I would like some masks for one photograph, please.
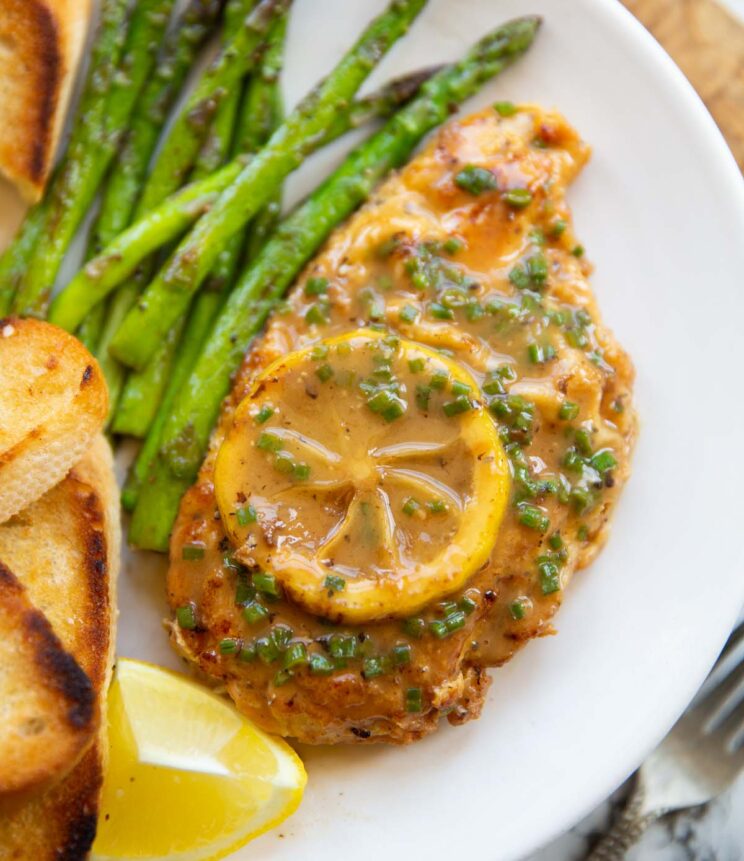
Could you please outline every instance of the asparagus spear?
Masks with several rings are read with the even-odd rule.
[[[242,171],[250,156],[240,156],[231,163],[203,180],[188,185],[146,214],[118,236],[95,258],[86,265],[54,299],[50,308],[49,320],[70,331],[74,331],[88,312],[133,273],[145,258],[174,239],[213,205],[220,193],[229,187]],[[352,103],[347,110],[340,111],[323,137],[314,139],[313,149],[326,145],[347,131],[375,118],[388,116],[416,91],[412,86],[403,86],[401,82],[410,79],[418,82],[425,73],[417,72],[405,78],[395,80],[374,94]]]
[[[43,238],[43,253],[34,254],[16,297],[15,307],[18,313],[44,315],[59,267],[112,159],[127,128],[134,105],[154,65],[157,45],[161,42],[175,0],[140,0],[132,13],[122,60],[109,88],[106,100],[98,100],[95,106],[102,114],[100,123],[95,123],[71,156],[68,167],[54,186],[49,200]]]
[[[380,131],[354,151],[332,175],[281,226],[231,294],[162,432],[161,447],[148,482],[143,483],[130,527],[130,539],[136,546],[165,551],[181,495],[195,478],[222,400],[229,390],[231,376],[239,366],[252,338],[260,329],[269,313],[303,266],[336,225],[356,208],[389,169],[403,163],[424,134],[447,118],[451,105],[463,101],[525,52],[533,40],[541,20],[530,16],[511,21],[479,41],[461,61],[441,71],[422,86],[421,94],[389,120]]]
[[[285,177],[300,164],[317,137],[322,137],[340,107],[350,100],[378,61],[407,29],[427,0],[393,0],[387,11],[374,20],[356,44],[322,83],[306,97],[274,134],[269,142],[246,167],[239,177],[181,243],[129,314],[111,343],[110,349],[119,360],[135,368],[142,368],[154,353],[161,338],[188,307],[190,298],[210,271],[232,235],[242,229],[264,204],[270,200]]]
[[[50,201],[58,185],[68,188],[80,179],[81,168],[78,162],[85,157],[87,139],[101,133],[104,120],[105,103],[123,45],[122,35],[127,15],[127,0],[102,0],[100,21],[92,49],[89,70],[64,158],[53,176],[44,199],[31,209],[14,240],[0,259],[0,309],[4,314],[10,308],[25,271],[33,257],[39,240],[43,233]]]
[[[153,198],[143,199],[151,186],[145,179],[151,159],[166,120],[199,51],[212,30],[222,5],[222,0],[191,0],[166,41],[158,61],[155,76],[145,89],[117,168],[108,183],[97,228],[97,240],[100,247],[107,244],[151,205]],[[117,405],[126,370],[110,353],[108,347],[113,336],[153,272],[151,264],[134,275],[105,306],[100,302],[98,308],[105,308],[105,313],[90,311],[105,317],[98,335],[96,354],[108,383],[112,413]],[[229,8],[241,10],[240,24],[255,5],[255,0],[233,0]],[[94,324],[88,322],[86,329]]]
[[[184,328],[184,320],[179,320],[160,345],[156,354],[143,370],[129,373],[116,406],[110,428],[115,433],[144,437],[153,420],[169,380],[171,368]],[[231,153],[241,96],[241,87],[235,86],[221,101],[195,164],[192,179],[198,179],[208,176],[221,166]],[[225,24],[222,40],[224,45],[228,45],[234,37],[255,5],[255,0],[230,0],[225,12]],[[119,365],[110,355],[107,364]],[[127,300],[127,309],[133,301]]]
[[[194,302],[181,338],[167,385],[144,442],[130,471],[122,495],[122,503],[127,510],[133,510],[141,484],[146,479],[158,449],[162,428],[170,413],[172,405],[189,375],[217,313],[222,305],[231,286],[243,246],[243,237],[236,233],[221,259]],[[252,78],[245,94],[235,148],[236,152],[255,152],[262,147],[282,120],[282,108],[279,81],[282,66],[286,24],[286,17],[278,21],[269,37],[267,49],[257,74]],[[249,246],[258,249],[278,218],[281,203],[277,199],[267,206],[252,222],[249,231]],[[159,352],[146,370],[167,363],[168,358]],[[395,95],[400,98],[410,98],[411,92],[397,85]],[[140,388],[140,401],[154,400],[153,393]],[[390,99],[385,101],[385,108],[391,110]]]
[[[242,79],[256,65],[264,45],[266,36],[277,17],[285,13],[292,0],[262,0],[200,79],[172,127],[149,177],[141,200],[140,211],[147,212],[183,184],[197,157],[211,125],[215,113],[222,99],[237,87]]]

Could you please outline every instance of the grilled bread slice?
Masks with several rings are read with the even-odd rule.
[[[87,30],[90,14],[90,0],[0,0],[0,115],[3,121],[0,131],[0,170],[16,185],[27,200],[34,202],[40,198],[50,171],[61,132]]]
[[[115,637],[115,590],[120,554],[120,533],[117,492],[110,448],[101,434],[63,482],[0,527],[0,557],[25,587],[27,596],[48,619],[63,647],[70,653],[91,683],[96,720],[91,745],[67,776],[19,804],[13,799],[0,800],[0,859],[33,859],[37,861],[74,861],[85,858],[93,840],[105,762],[105,703],[112,668]],[[26,680],[29,685],[38,684],[38,678],[30,675]],[[6,764],[0,759],[0,774]]]
[[[95,360],[76,338],[59,328],[37,320],[8,318],[0,321],[0,523],[22,510],[63,479],[73,465],[78,462],[102,426],[106,416],[108,399],[104,378]]]
[[[31,603],[27,591],[7,567],[0,562],[0,795],[37,789],[71,768],[91,741],[96,728],[95,696],[89,679],[69,652],[65,650],[45,616]]]

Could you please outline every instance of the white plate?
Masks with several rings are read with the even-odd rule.
[[[708,670],[744,600],[744,575],[740,517],[744,476],[740,327],[744,312],[744,192],[741,176],[708,114],[678,70],[645,31],[613,0],[432,0],[410,34],[387,59],[374,80],[454,56],[497,22],[525,12],[543,12],[546,23],[530,55],[466,106],[471,109],[502,97],[557,106],[594,147],[594,157],[570,194],[579,234],[597,268],[593,281],[606,318],[634,359],[638,370],[637,398],[642,424],[633,477],[619,505],[611,541],[597,563],[574,580],[557,623],[560,636],[531,644],[509,665],[497,673],[481,720],[457,729],[448,728],[409,748],[301,749],[310,777],[305,802],[291,820],[234,856],[265,861],[340,859],[512,859],[523,855],[566,828],[618,785],[673,723]],[[330,66],[384,0],[297,0],[292,22],[286,85],[291,104]],[[140,555],[131,557],[121,583],[120,653],[176,665],[158,621],[165,611],[158,560]],[[343,145],[314,159],[290,184],[293,198],[306,191],[338,157]]]

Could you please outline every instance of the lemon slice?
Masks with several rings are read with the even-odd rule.
[[[109,761],[105,776],[97,836],[93,849],[93,861],[116,859],[169,859],[173,861],[199,861],[222,858],[284,820],[298,807],[307,778],[302,763],[289,745],[260,731],[223,699],[181,675],[135,660],[119,659],[109,697]]]
[[[443,595],[459,589],[490,556],[509,495],[509,468],[493,420],[480,402],[477,382],[462,365],[420,344],[368,330],[358,330],[283,357],[263,370],[238,408],[215,463],[215,491],[222,519],[241,563],[270,570],[294,600],[316,615],[353,623],[393,616],[406,616]]]

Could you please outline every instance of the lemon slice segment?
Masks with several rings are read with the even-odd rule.
[[[420,344],[362,329],[284,356],[262,371],[238,409],[216,459],[215,490],[221,517],[241,562],[271,571],[294,600],[314,614],[351,623],[407,615],[462,586],[490,556],[509,495],[509,469],[495,424],[478,399],[479,389],[473,376],[460,364]]]
[[[301,761],[286,743],[262,733],[223,699],[185,677],[142,662],[120,658],[109,694],[109,761],[105,776],[98,831],[93,850],[92,861],[112,861],[116,859],[170,859],[180,861],[204,861],[222,858],[284,820],[298,807],[307,778]]]

